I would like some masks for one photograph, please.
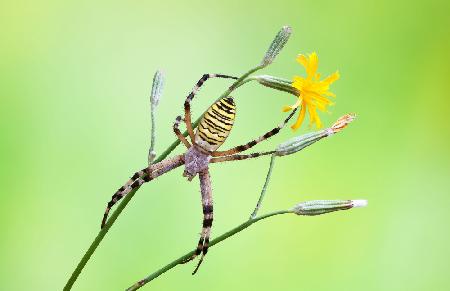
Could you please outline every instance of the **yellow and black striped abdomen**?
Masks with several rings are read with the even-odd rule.
[[[235,110],[236,106],[232,97],[225,97],[213,104],[205,113],[198,126],[195,138],[197,144],[209,151],[215,151],[224,143],[232,128],[235,118]]]

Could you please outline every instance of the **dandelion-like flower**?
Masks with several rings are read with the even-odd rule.
[[[326,97],[336,97],[333,93],[329,91],[329,86],[334,82],[339,79],[339,72],[337,71],[326,78],[320,81],[320,75],[317,71],[318,67],[318,55],[314,52],[308,56],[303,55],[299,55],[296,60],[306,69],[306,78],[295,76],[293,79],[292,85],[298,92],[298,99],[296,103],[290,106],[284,106],[283,111],[289,111],[301,106],[300,112],[296,122],[290,127],[295,130],[300,127],[308,110],[310,118],[310,126],[315,123],[318,129],[321,127],[321,122],[317,110],[323,111],[327,111],[327,106],[332,105],[332,101]]]

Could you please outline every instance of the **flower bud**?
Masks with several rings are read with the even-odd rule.
[[[291,35],[292,31],[291,27],[287,26],[284,26],[278,33],[272,42],[263,59],[261,63],[261,66],[266,66],[272,63],[289,39],[290,35]]]
[[[289,155],[295,153],[312,144],[329,135],[328,129],[318,131],[295,137],[279,145],[276,150],[275,155],[278,156],[282,156]]]
[[[312,201],[308,201],[300,203],[295,206],[290,210],[297,215],[303,215],[310,216],[319,215],[340,210],[346,210],[350,209],[354,207],[364,207],[368,204],[367,200],[316,200]]]
[[[160,99],[161,98],[164,85],[165,79],[164,73],[160,70],[157,70],[155,74],[153,79],[153,83],[151,92],[151,96],[150,98],[152,106],[154,107],[158,106]]]

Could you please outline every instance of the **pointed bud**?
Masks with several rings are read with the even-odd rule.
[[[310,216],[319,215],[340,210],[346,210],[350,209],[354,207],[363,207],[367,206],[367,200],[316,200],[312,201],[308,201],[300,203],[295,206],[290,210],[297,215],[303,215]]]
[[[287,26],[284,26],[278,33],[275,37],[265,55],[261,63],[261,66],[266,66],[272,63],[276,57],[283,48],[289,39],[290,35],[291,35],[292,31],[291,27]]]
[[[150,98],[152,106],[154,107],[158,106],[162,93],[164,86],[165,78],[164,73],[160,70],[158,70],[155,74],[153,79],[153,83],[152,87],[151,96]]]
[[[299,136],[293,138],[284,143],[280,144],[277,148],[275,154],[277,156],[282,156],[289,155],[295,153],[312,144],[329,135],[327,129],[315,132],[314,132]]]
[[[157,70],[153,78],[152,90],[151,91],[150,99],[151,127],[151,136],[150,147],[148,153],[148,165],[150,166],[153,162],[156,156],[155,148],[156,136],[156,123],[155,118],[156,112],[156,108],[158,105],[161,98],[165,82],[165,78],[164,74],[161,70]]]

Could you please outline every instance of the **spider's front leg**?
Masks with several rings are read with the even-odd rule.
[[[216,163],[230,161],[242,160],[264,156],[273,154],[277,151],[269,151],[265,152],[260,152],[248,154],[238,155],[240,154],[226,156],[222,157],[212,158],[210,162],[211,163]]]
[[[237,146],[231,149],[224,151],[216,151],[212,153],[213,158],[214,157],[219,157],[235,155],[236,154],[247,150],[253,147],[259,143],[279,133],[294,115],[297,109],[296,107],[283,122],[276,127],[262,135],[256,139],[249,142],[243,145]],[[226,161],[228,159],[226,158],[222,159],[215,159],[214,162],[222,161]],[[252,156],[246,155],[246,158],[252,158]],[[255,155],[254,157],[261,156],[259,155]],[[234,160],[239,159],[238,157]]]
[[[150,167],[142,169],[141,171],[135,173],[131,179],[123,186],[119,188],[117,192],[111,197],[111,199],[107,205],[101,224],[101,229],[105,226],[109,213],[112,207],[121,199],[129,193],[134,189],[139,188],[143,184],[152,180],[184,164],[184,155],[177,155],[179,156],[172,157],[155,164],[152,164]]]
[[[194,143],[195,137],[194,130],[192,126],[191,119],[190,103],[196,94],[207,80],[211,78],[225,78],[238,80],[238,77],[231,76],[220,74],[204,74],[199,80],[196,84],[193,89],[188,95],[186,98],[184,105],[185,117],[184,119],[187,129],[189,135],[192,143]]]
[[[178,139],[189,149],[191,146],[189,142],[186,139],[181,132],[179,128],[179,125],[182,119],[181,116],[177,116],[174,124],[173,125],[173,130]]]

